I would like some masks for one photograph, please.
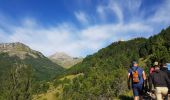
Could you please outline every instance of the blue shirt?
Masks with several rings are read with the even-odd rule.
[[[135,86],[135,85],[143,85],[144,79],[143,79],[143,72],[144,70],[142,68],[139,67],[133,67],[129,69],[128,74],[129,73],[131,78],[132,78],[132,72],[133,72],[133,70],[135,71],[137,69],[138,72],[138,75],[139,75],[139,82],[137,84],[133,84],[133,82],[132,82],[132,86]],[[134,69],[132,70],[132,69]]]
[[[168,70],[170,70],[170,63],[167,63]]]

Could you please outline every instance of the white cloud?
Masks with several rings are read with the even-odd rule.
[[[133,19],[134,17],[125,23],[124,18],[126,17],[123,12],[124,12],[122,7],[119,3],[115,2],[111,2],[110,4],[105,5],[101,5],[96,8],[97,13],[105,20],[109,16],[106,14],[110,11],[117,16],[118,20],[119,20],[118,23],[110,23],[90,25],[90,20],[93,20],[82,11],[78,11],[74,13],[74,14],[79,22],[87,26],[82,29],[80,29],[70,23],[65,22],[54,25],[48,26],[50,27],[43,26],[43,24],[39,23],[35,19],[27,17],[22,20],[22,18],[18,25],[12,24],[6,20],[4,21],[0,20],[0,26],[5,26],[5,28],[0,28],[0,42],[20,42],[24,43],[29,46],[33,49],[37,50],[45,54],[46,55],[50,55],[56,52],[65,52],[73,56],[85,56],[89,54],[93,53],[109,44],[113,42],[121,39],[126,40],[137,37],[141,36],[145,36],[146,37],[150,36],[150,33],[157,33],[155,27],[160,25],[161,24],[169,24],[170,22],[169,16],[170,6],[169,7],[170,2],[168,1],[165,3],[156,10],[154,15],[149,17],[143,20],[141,16],[135,16],[135,17],[139,17],[140,20],[135,20]],[[136,4],[135,8],[128,6],[130,10],[135,11],[134,9],[140,7],[141,3],[139,0]],[[8,31],[6,31],[6,28],[8,28]],[[164,7],[166,8],[161,8]],[[159,29],[158,32],[160,31]]]
[[[99,15],[99,16],[104,22],[106,19],[106,14],[105,10],[106,8],[104,6],[100,5],[96,7],[98,8],[96,10]]]
[[[60,26],[53,26],[49,28],[43,27],[40,25],[42,27],[37,26],[35,27],[31,27],[32,24],[28,25],[30,26],[21,25],[23,26],[14,27],[11,29],[13,33],[8,37],[10,42],[15,42],[17,41],[22,42],[28,45],[32,48],[36,50],[38,50],[42,52],[47,55],[48,55],[55,52],[56,51],[60,51],[62,49],[63,51],[70,52],[68,48],[71,48],[70,45],[73,40],[72,41],[72,36],[74,32],[72,31],[74,30],[70,29],[71,27],[64,24]],[[37,23],[33,21],[32,21],[31,23]],[[71,54],[73,54],[72,52]]]
[[[88,17],[84,12],[80,11],[74,13],[78,21],[82,24],[87,25],[89,23],[88,18]]]
[[[121,38],[125,39],[129,39],[128,34],[131,32],[135,32],[139,31],[141,32],[146,31],[147,33],[150,28],[150,27],[139,23],[127,24],[129,25],[123,24],[117,24],[97,25],[93,26],[80,30],[67,23],[49,27],[47,28],[42,25],[38,24],[35,20],[27,19],[28,20],[24,20],[20,23],[28,23],[26,24],[21,24],[18,26],[14,26],[10,29],[12,33],[7,36],[5,35],[8,34],[4,32],[0,33],[0,37],[6,37],[6,39],[2,39],[7,41],[5,42],[20,42],[24,43],[34,49],[40,51],[46,55],[50,55],[56,52],[65,52],[73,56],[84,56],[87,54],[95,52],[104,46],[105,46],[104,43],[109,40],[110,42],[115,41]],[[84,54],[83,52],[85,51],[91,51]]]
[[[126,17],[130,16],[131,18],[128,20],[138,19],[139,16],[135,16],[136,12],[137,13],[139,14],[139,10],[142,3],[142,0],[113,0],[115,1],[111,0],[107,0],[109,1],[105,4],[98,5],[96,10],[99,15],[100,18],[102,18],[100,19],[104,21],[111,18],[111,17],[115,18],[113,17],[116,16],[118,18],[114,20],[118,20],[119,25],[120,23],[124,23],[125,16]],[[123,13],[128,13],[128,16],[127,16]]]
[[[125,3],[128,9],[126,9],[132,12],[134,12],[138,11],[142,3],[142,0],[127,0]]]
[[[151,18],[149,20],[154,23],[159,23],[168,25],[167,24],[169,25],[170,23],[170,12],[169,14],[170,8],[170,0],[165,0],[165,4],[164,2],[161,6],[157,7],[157,10],[153,16],[151,16]]]
[[[123,18],[124,16],[122,11],[123,11],[118,3],[110,0],[108,4],[106,5],[101,5],[97,6],[97,10],[96,8],[97,13],[101,16],[99,16],[104,22],[107,18],[107,14],[109,13],[113,13],[112,14],[116,15],[117,18],[120,24],[121,23],[123,22]]]
[[[7,39],[7,35],[5,34],[6,32],[2,29],[0,27],[0,42],[6,42]]]
[[[122,23],[123,21],[123,16],[124,18],[122,10],[118,4],[112,3],[109,5],[109,7],[112,11],[113,9],[113,11],[116,15],[118,17],[119,23]]]

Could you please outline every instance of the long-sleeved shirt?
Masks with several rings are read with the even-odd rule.
[[[159,70],[161,70],[166,73],[167,73],[167,74],[170,80],[170,69],[169,71],[167,67],[163,67]]]
[[[160,70],[154,72],[150,75],[149,82],[149,88],[151,91],[152,85],[153,83],[154,87],[168,87],[169,84],[170,86],[170,79],[169,79],[167,74],[164,72]]]

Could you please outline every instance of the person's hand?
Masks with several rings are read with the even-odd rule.
[[[131,90],[131,86],[129,85],[128,84],[128,89]]]
[[[144,89],[147,91],[149,90],[147,84]]]
[[[150,91],[153,93],[155,93],[155,89],[154,89]]]
[[[149,90],[147,86],[146,87],[145,85],[144,90],[145,93],[149,92]]]

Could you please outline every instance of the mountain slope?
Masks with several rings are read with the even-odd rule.
[[[57,64],[59,64],[59,65],[64,67],[65,68],[69,68],[74,65],[82,61],[84,59],[82,58],[72,57],[64,53],[60,53],[58,52],[53,55],[48,58],[50,59]]]
[[[67,70],[67,73],[62,77],[66,79],[64,80],[66,81],[60,81],[60,76],[59,78],[50,83],[53,84],[53,87],[57,86],[57,87],[50,90],[46,93],[42,95],[41,93],[40,97],[42,98],[46,98],[47,100],[51,100],[46,97],[46,96],[50,94],[59,94],[55,97],[59,100],[61,99],[64,100],[68,100],[66,99],[73,100],[77,99],[84,100],[88,99],[95,100],[109,99],[114,100],[116,96],[117,95],[123,94],[128,91],[127,90],[126,83],[126,70],[130,64],[130,63],[132,59],[136,59],[140,58],[138,53],[139,49],[147,40],[143,38],[138,38],[136,39],[135,39],[123,42],[116,42],[112,44],[107,47],[100,50],[96,53],[92,55],[88,56],[80,63],[74,66]],[[72,79],[66,78],[65,77],[71,76],[69,75],[75,76],[78,76]],[[58,87],[61,91],[56,91],[57,89]],[[82,74],[79,76],[76,75]],[[63,86],[61,89],[61,85]],[[36,99],[34,100],[38,100],[40,99]],[[113,87],[116,86],[118,87]]]
[[[33,94],[41,93],[47,90],[49,85],[45,83],[50,80],[51,80],[58,75],[64,72],[65,70],[64,68],[54,63],[46,57],[41,53],[37,51],[33,50],[27,46],[21,43],[17,42],[18,43],[1,43],[0,46],[0,93],[0,100],[31,100]]]
[[[170,62],[170,27],[165,30],[163,30],[157,35],[152,36],[148,39],[141,38],[137,38],[132,40],[121,42],[122,41],[113,43],[107,47],[100,50],[96,53],[92,55],[88,56],[80,63],[74,66],[68,70],[67,75],[73,74],[84,73],[84,75],[74,79],[73,82],[67,83],[70,85],[66,85],[63,90],[64,90],[62,94],[63,95],[62,99],[67,99],[74,100],[78,98],[85,99],[95,99],[99,100],[106,99],[116,99],[118,96],[120,100],[121,98],[125,96],[126,98],[126,93],[128,92],[126,84],[127,71],[128,69],[131,65],[131,61],[136,60],[139,62],[139,66],[143,67],[146,71],[146,73],[148,69],[154,61],[158,61],[162,63],[169,62]]]
[[[93,100],[129,100],[133,99],[132,97],[132,93],[128,91],[127,86],[127,71],[131,65],[131,61],[133,60],[137,60],[139,62],[139,66],[143,67],[146,72],[148,71],[149,67],[155,60],[163,63],[166,62],[170,62],[170,27],[165,30],[162,30],[159,34],[152,36],[151,37],[147,39],[143,38],[138,38],[127,41],[121,41],[113,43],[107,47],[100,50],[96,53],[92,55],[87,56],[81,63],[79,63],[67,70],[66,74],[61,76],[57,78],[53,81],[49,83],[51,83],[53,88],[51,89],[46,93],[36,96],[44,99],[51,100],[47,98],[49,95],[53,95],[54,100],[57,98],[57,100],[77,100],[75,99],[84,100],[88,100],[86,99]],[[72,79],[68,78],[66,78],[70,76],[78,76],[73,78]],[[60,81],[61,78],[64,78],[64,80]],[[36,99],[34,100],[38,100],[40,99]]]
[[[17,42],[18,43],[4,43],[0,44],[0,74],[8,70],[17,63],[21,63],[21,62],[27,65],[32,67],[33,73],[33,75],[36,81],[48,80],[53,78],[54,77],[58,74],[62,73],[65,70],[62,67],[52,62],[46,57],[41,53],[37,51],[31,49],[27,46],[21,43]]]

